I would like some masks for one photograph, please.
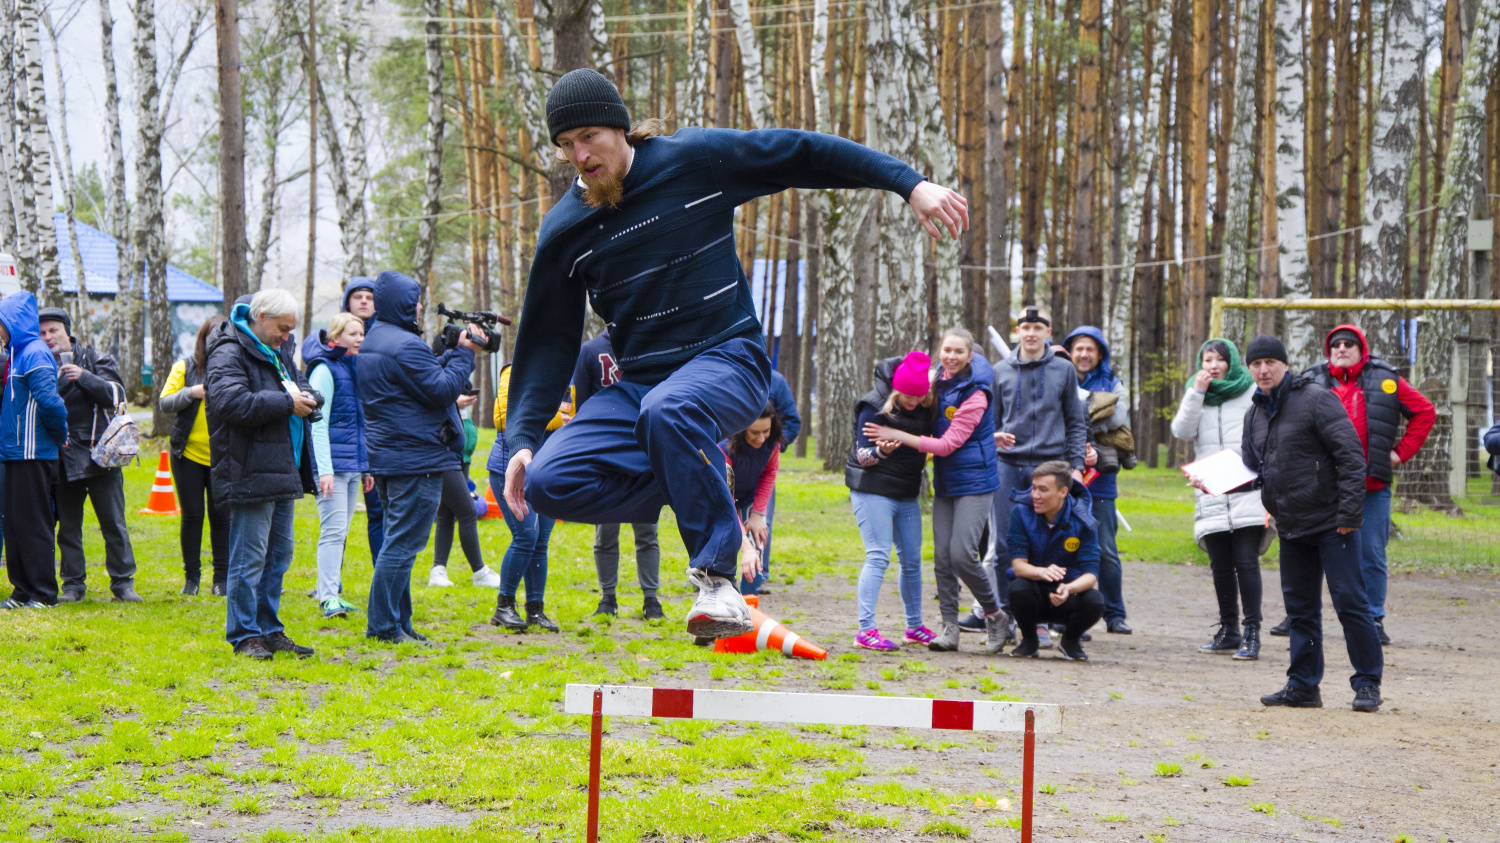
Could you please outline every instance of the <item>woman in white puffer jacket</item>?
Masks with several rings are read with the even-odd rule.
[[[1273,535],[1259,491],[1246,486],[1222,495],[1210,495],[1200,490],[1196,494],[1194,533],[1197,544],[1208,553],[1220,614],[1219,629],[1212,641],[1199,649],[1211,653],[1233,652],[1236,660],[1258,659],[1262,589],[1259,562]],[[1188,384],[1170,428],[1175,437],[1194,442],[1194,459],[1202,459],[1227,448],[1242,456],[1241,442],[1246,412],[1250,409],[1255,386],[1235,344],[1223,338],[1214,338],[1203,344],[1199,354],[1199,370]],[[1244,632],[1240,630],[1239,602],[1243,605]]]

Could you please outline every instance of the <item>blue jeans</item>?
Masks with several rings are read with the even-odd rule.
[[[1354,691],[1369,685],[1380,686],[1383,668],[1383,654],[1369,610],[1369,603],[1360,572],[1360,531],[1344,535],[1329,531],[1297,539],[1280,538],[1281,583],[1290,627],[1291,662],[1288,670],[1289,684],[1305,691],[1317,688],[1323,676],[1324,668],[1321,604],[1322,582],[1325,575],[1331,599],[1344,633],[1349,659],[1355,671],[1350,683]]]
[[[858,585],[859,631],[875,629],[875,610],[894,542],[901,568],[898,587],[904,605],[907,628],[922,627],[921,599],[922,587],[921,574],[922,516],[918,498],[896,499],[881,495],[851,491],[850,500],[865,548],[866,555]]]
[[[761,342],[736,338],[700,352],[658,385],[618,382],[589,398],[570,422],[546,440],[527,469],[526,494],[533,507],[552,518],[588,524],[655,522],[663,506],[671,505],[692,566],[737,581],[742,535],[726,476],[726,462],[717,442],[750,426],[764,409],[769,391],[770,365]]]
[[[371,554],[372,567],[379,555],[383,544],[383,511],[378,490],[372,490],[364,494],[367,518],[367,538]]]
[[[226,585],[226,638],[233,646],[251,638],[268,636],[285,630],[278,615],[284,577],[291,564],[294,550],[293,528],[295,500],[253,504],[230,504],[228,577]]]
[[[502,495],[496,498],[512,536],[512,540],[504,555],[500,570],[499,597],[514,597],[524,577],[526,584],[525,602],[543,602],[548,568],[549,537],[557,521],[532,509],[525,519],[517,519]],[[490,478],[491,488],[504,489],[504,474],[492,471]]]
[[[760,551],[761,571],[754,581],[746,581],[742,576],[740,582],[740,589],[742,594],[752,595],[759,594],[759,590],[767,581],[770,561],[776,500],[776,495],[774,489],[767,508],[766,517],[767,532],[764,546]],[[748,518],[748,509],[742,513],[742,518]]]
[[[1111,498],[1093,498],[1092,503],[1092,515],[1098,521],[1097,534],[1100,551],[1098,586],[1104,601],[1104,620],[1109,621],[1119,621],[1127,618],[1122,589],[1123,571],[1116,541],[1117,535],[1116,500]]]
[[[1385,618],[1385,606],[1388,578],[1386,553],[1391,523],[1391,492],[1389,488],[1378,490],[1367,490],[1364,498],[1362,527],[1359,532],[1361,539],[1361,553],[1360,566],[1361,574],[1368,596],[1371,615],[1377,622]]]
[[[384,540],[372,575],[367,612],[367,636],[391,640],[399,634],[412,632],[411,573],[416,557],[428,544],[441,495],[442,475],[438,473],[376,477],[376,487],[380,495],[383,511]]]

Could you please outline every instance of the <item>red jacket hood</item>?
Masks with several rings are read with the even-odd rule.
[[[1365,334],[1358,326],[1350,324],[1344,324],[1334,327],[1325,337],[1325,358],[1330,360],[1329,368],[1331,376],[1340,380],[1348,380],[1357,378],[1370,357],[1368,342]],[[1331,339],[1334,334],[1346,330],[1353,332],[1357,337],[1361,346],[1361,358],[1354,366],[1346,367],[1336,367],[1331,362]]]

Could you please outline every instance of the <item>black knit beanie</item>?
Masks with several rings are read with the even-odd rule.
[[[1250,341],[1243,359],[1248,364],[1260,359],[1273,359],[1285,363],[1289,362],[1285,346],[1281,340],[1273,336],[1267,335],[1259,335]]]
[[[547,96],[546,107],[549,134],[554,144],[561,133],[584,126],[600,126],[620,129],[628,132],[631,124],[628,110],[613,82],[592,69],[580,68],[565,73],[554,85]]]
[[[72,328],[72,323],[71,318],[65,309],[57,307],[50,307],[39,310],[38,317],[39,322],[49,320],[57,321],[63,324],[66,332],[71,336]]]
[[[1330,349],[1335,341],[1344,340],[1352,342],[1362,348],[1364,344],[1360,337],[1355,331],[1348,329],[1341,329],[1332,333],[1328,338],[1327,344]]]

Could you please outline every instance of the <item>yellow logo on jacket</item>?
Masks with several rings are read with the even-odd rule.
[[[955,417],[957,408],[952,406],[945,409],[945,416],[947,420],[952,421]]]
[[[1396,393],[1398,387],[1396,381],[1392,379],[1385,379],[1381,384],[1381,389],[1387,394],[1392,394]]]
[[[1076,537],[1070,537],[1065,540],[1064,545],[1065,550],[1069,552],[1076,552],[1079,548],[1081,544],[1080,539]]]

